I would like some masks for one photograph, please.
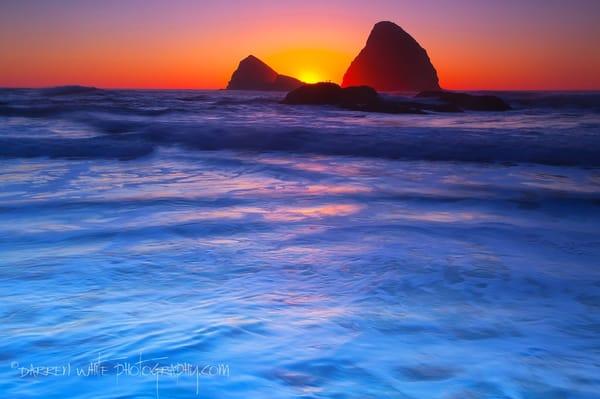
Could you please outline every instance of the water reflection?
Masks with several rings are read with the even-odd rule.
[[[177,362],[226,362],[232,367],[227,379],[199,379],[205,396],[296,397],[542,397],[592,397],[597,390],[594,344],[597,335],[598,221],[599,178],[596,171],[527,165],[461,165],[315,156],[291,157],[269,154],[254,159],[246,154],[220,152],[198,155],[172,148],[158,155],[129,162],[35,159],[22,164],[1,160],[3,185],[0,200],[0,289],[5,293],[1,307],[0,359],[28,364],[87,363],[102,353],[106,358],[166,357]],[[153,378],[123,378],[118,386],[103,378],[16,378],[14,369],[0,367],[0,389],[12,397],[54,397],[67,391],[69,397],[154,397],[157,389]],[[195,379],[160,379],[160,396],[194,396]]]

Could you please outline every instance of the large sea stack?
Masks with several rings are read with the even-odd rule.
[[[228,90],[252,90],[275,91],[291,91],[303,85],[304,83],[292,77],[279,74],[261,60],[254,56],[250,55],[241,61],[238,67],[234,72],[227,87]]]
[[[400,27],[392,22],[384,21],[376,24],[372,30],[365,46],[349,67],[343,78],[342,87],[367,85],[379,91],[404,91],[415,92],[440,90],[437,73],[430,60],[425,49],[421,47],[417,41]]]

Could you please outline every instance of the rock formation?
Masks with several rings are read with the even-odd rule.
[[[425,50],[419,45],[417,41],[400,27],[392,22],[384,21],[376,24],[372,30],[365,46],[351,64],[344,76],[342,86],[344,87],[362,85],[368,85],[379,91],[406,91],[417,92],[429,90],[440,90],[437,74]]]
[[[318,105],[337,105],[355,103],[371,103],[379,99],[377,92],[371,88],[366,86],[360,87],[351,87],[343,89],[338,84],[327,82],[312,84],[307,84],[289,93],[282,102],[286,104],[294,104],[299,105],[303,104]]]
[[[442,91],[427,91],[418,94],[416,97],[421,99],[430,98],[438,100],[444,103],[464,110],[485,111],[506,111],[511,109],[509,104],[499,97],[490,95],[473,95],[465,93]]]
[[[366,86],[354,86],[343,88],[334,83],[324,82],[313,84],[306,84],[288,93],[282,103],[292,105],[329,105],[356,111],[397,114],[406,113],[414,113],[421,114],[431,112],[462,112],[466,110],[489,111],[503,111],[511,109],[509,105],[499,97],[487,95],[480,96],[463,93],[441,91],[423,92],[414,97],[383,95],[378,94],[373,88]]]
[[[74,85],[63,86],[51,87],[40,89],[41,94],[49,96],[77,95],[80,94],[89,94],[98,92],[102,92],[102,90],[95,87],[88,86]]]
[[[277,91],[288,91],[293,90],[303,85],[304,83],[292,77],[279,74],[261,60],[251,55],[241,61],[238,67],[232,76],[227,88],[229,90],[254,90]]]
[[[388,113],[422,113],[421,109],[410,104],[404,103],[387,101],[380,96],[373,88],[366,86],[356,86],[343,88],[334,83],[323,82],[314,84],[306,84],[288,93],[283,102],[284,104],[297,105],[330,105],[350,110],[369,112]]]

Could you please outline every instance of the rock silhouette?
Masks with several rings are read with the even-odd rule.
[[[414,38],[397,25],[388,21],[376,23],[372,30],[365,46],[351,64],[344,76],[342,87],[368,85],[379,91],[408,91],[415,92],[440,90],[437,73],[426,52]]]
[[[274,91],[288,91],[293,90],[303,85],[304,83],[292,77],[279,74],[261,60],[251,54],[240,62],[238,68],[234,72],[227,87],[228,90],[251,90]]]
[[[499,97],[486,95],[480,96],[463,93],[440,91],[419,93],[416,97],[411,97],[387,95],[381,95],[375,90],[368,86],[354,86],[343,88],[335,83],[323,82],[314,84],[306,84],[288,93],[281,103],[292,105],[330,105],[349,110],[368,112],[398,114],[407,113],[422,114],[432,112],[462,112],[466,110],[489,111],[503,111],[511,109],[509,105]]]
[[[74,85],[68,85],[66,86],[59,86],[40,89],[40,91],[43,95],[54,96],[71,95],[84,94],[88,94],[97,92],[101,92],[102,90],[95,87],[88,86]]]
[[[343,88],[334,83],[326,82],[312,84],[306,84],[288,93],[282,103],[293,105],[330,105],[350,110],[369,112],[386,113],[423,113],[421,108],[417,104],[389,101],[381,97],[373,88],[366,86],[355,86]]]
[[[442,91],[427,91],[418,94],[416,98],[431,98],[439,100],[443,103],[465,110],[484,111],[506,111],[511,109],[509,104],[499,97],[490,95],[473,95],[465,93]]]
[[[376,90],[365,86],[359,87],[351,87],[342,89],[338,84],[327,82],[303,85],[299,88],[288,93],[283,101],[284,104],[327,105],[358,104],[365,104],[380,100]]]

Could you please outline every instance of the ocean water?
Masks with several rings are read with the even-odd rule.
[[[600,93],[501,93],[515,109],[505,113],[405,115],[366,114],[323,107],[292,107],[279,104],[282,93],[203,91],[89,91],[66,88],[47,90],[0,90],[0,391],[5,398],[460,398],[600,398]]]

